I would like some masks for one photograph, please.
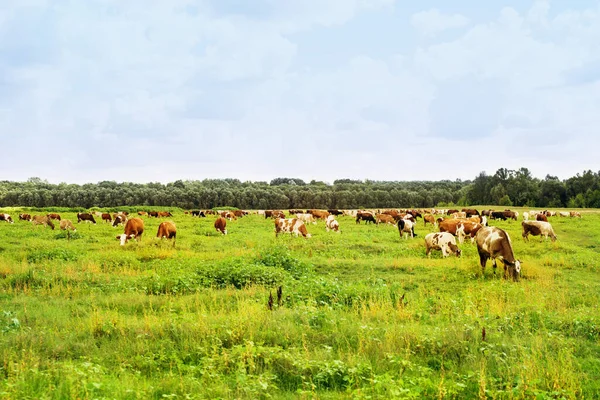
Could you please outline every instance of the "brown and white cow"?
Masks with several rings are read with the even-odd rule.
[[[464,242],[464,236],[471,236],[471,242],[473,242],[475,237],[477,233],[483,226],[479,223],[468,221],[460,221],[457,225],[456,229],[456,233],[458,237],[461,244]]]
[[[436,225],[437,227],[437,222],[434,216],[435,215],[424,215],[423,219],[424,221],[424,225],[425,227],[427,223],[429,223],[435,227]]]
[[[23,213],[19,215],[19,220],[30,221],[31,221],[32,218],[30,214],[24,213]]]
[[[538,213],[536,216],[536,221],[539,221],[548,222],[547,216],[546,215],[542,213]]]
[[[32,216],[32,220],[31,221],[33,226],[39,225],[50,226],[53,231],[55,228],[55,226],[51,219],[47,216],[43,216]]]
[[[48,217],[53,220],[57,220],[59,221],[61,220],[61,216],[57,213],[50,213],[46,215],[48,216]]]
[[[576,217],[581,218],[581,214],[580,212],[572,211],[569,213],[570,218],[571,217]]]
[[[14,222],[12,218],[9,214],[5,213],[0,213],[0,221],[5,221],[11,224],[15,223]]]
[[[160,217],[173,217],[172,213],[168,211],[159,211],[157,216]]]
[[[380,223],[393,225],[394,226],[396,225],[395,220],[393,216],[388,214],[382,214],[384,213],[380,214],[377,214],[376,219],[376,224],[379,225]]]
[[[234,212],[230,211],[222,211],[218,214],[222,217],[227,219],[231,221],[233,220],[237,220],[237,217]]]
[[[414,229],[415,223],[409,220],[401,219],[400,219],[397,226],[399,231],[400,236],[401,240],[403,238],[408,238],[408,234],[412,238],[413,238],[417,235],[414,233]]]
[[[121,224],[124,226],[127,221],[127,216],[123,214],[119,214],[115,216],[112,225],[114,227],[116,227]]]
[[[493,263],[494,275],[496,271],[496,259],[500,259],[504,265],[505,277],[509,276],[517,280],[521,271],[521,262],[515,258],[510,238],[507,232],[497,227],[484,227],[478,231],[476,238],[477,246],[483,274],[487,260],[491,258]]]
[[[227,223],[226,219],[220,216],[215,220],[214,227],[215,229],[225,235],[227,234],[227,230],[226,227]]]
[[[96,224],[96,222],[92,214],[88,213],[78,213],[77,216],[78,221],[76,222],[80,223],[82,221],[88,221],[94,224]]]
[[[529,241],[528,240],[529,233],[533,236],[540,236],[540,242],[543,236],[547,240],[549,235],[553,243],[557,238],[550,223],[542,221],[523,221],[522,226],[523,230],[522,235],[525,241]]]
[[[317,223],[313,215],[308,213],[297,213],[296,216],[296,218],[300,219],[302,221],[306,224],[308,223],[317,224]]]
[[[283,218],[276,218],[275,221],[275,232],[277,237],[281,233],[287,233],[294,234],[297,236],[301,235],[306,238],[310,238],[311,234],[308,233],[304,222],[296,218],[285,219]]]
[[[455,254],[459,258],[461,254],[461,251],[456,244],[455,237],[451,234],[447,232],[439,232],[437,233],[430,233],[425,236],[426,251],[426,255],[429,257],[432,249],[441,250],[443,257],[447,257],[451,254]]]
[[[307,213],[312,214],[317,220],[321,219],[322,220],[326,220],[329,215],[329,212],[324,210],[310,209],[312,210],[307,210]]]
[[[174,223],[170,221],[164,221],[159,225],[157,233],[157,238],[160,238],[173,239],[173,246],[175,246],[176,238],[176,227]]]
[[[112,218],[110,214],[111,213],[102,213],[101,216],[103,222],[112,222]]]
[[[67,219],[62,219],[60,222],[59,226],[61,230],[71,230],[75,233],[76,229],[71,221]]]
[[[134,239],[137,241],[141,241],[141,238],[144,231],[144,223],[142,219],[137,217],[135,218],[129,219],[125,225],[123,234],[116,236],[117,239],[120,240],[120,245],[124,246],[126,242],[130,239]]]
[[[335,215],[330,215],[327,217],[326,224],[326,231],[328,232],[331,230],[339,233],[339,224],[337,220],[335,219]]]

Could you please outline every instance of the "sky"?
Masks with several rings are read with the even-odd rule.
[[[90,0],[2,0],[0,8],[0,179],[18,181],[37,176],[50,182],[86,183],[107,180],[134,182],[171,182],[178,179],[233,178],[263,182],[281,176],[330,182],[336,179],[411,180],[472,179],[483,170],[492,175],[498,168],[518,169],[525,166],[539,179],[551,174],[564,179],[588,169],[600,171],[600,0],[454,0],[424,0],[416,3],[402,0]]]

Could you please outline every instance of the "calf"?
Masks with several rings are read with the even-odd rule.
[[[335,220],[335,215],[330,215],[327,217],[326,224],[326,231],[328,232],[331,230],[339,233],[339,224],[337,220]]]
[[[6,213],[0,213],[0,221],[5,221],[11,224],[15,223],[14,222],[10,215]]]
[[[228,234],[227,233],[226,225],[227,223],[226,219],[220,216],[215,220],[214,227],[217,231],[222,233],[224,235]]]
[[[96,224],[96,222],[92,214],[88,213],[78,213],[77,216],[78,221],[76,222],[80,223],[82,221],[88,221],[94,224]]]
[[[557,238],[550,223],[542,221],[523,221],[522,226],[523,230],[522,235],[525,241],[529,241],[528,240],[529,233],[533,236],[540,236],[540,241],[542,241],[542,235],[547,240],[549,235],[553,243]]]
[[[491,258],[493,263],[494,275],[496,271],[496,259],[500,259],[504,265],[505,277],[509,276],[517,281],[521,271],[521,262],[515,258],[510,238],[507,232],[497,227],[486,227],[479,230],[476,236],[477,247],[483,274],[487,260]]]
[[[169,221],[165,221],[160,224],[158,228],[157,234],[157,238],[160,238],[173,239],[173,247],[175,246],[176,236],[176,227],[174,223]]]
[[[62,230],[71,230],[75,233],[76,229],[71,221],[66,219],[64,219],[60,221],[59,228]]]
[[[450,253],[454,254],[459,258],[461,254],[461,251],[456,244],[455,238],[452,234],[445,232],[441,232],[437,233],[430,233],[425,236],[426,251],[426,255],[429,257],[432,249],[441,250],[442,254],[444,258],[450,255]]]
[[[275,229],[276,237],[281,233],[293,233],[297,236],[301,235],[306,238],[310,238],[312,236],[307,231],[305,224],[300,220],[296,218],[286,219],[280,218],[275,219]]]
[[[51,229],[54,230],[55,226],[52,221],[48,216],[32,216],[32,220],[31,221],[33,226],[39,225],[50,226]]]
[[[144,230],[144,223],[142,219],[136,217],[131,219],[126,222],[124,229],[124,233],[115,237],[120,241],[120,245],[124,246],[126,242],[130,239],[135,239],[136,241],[140,241]]]

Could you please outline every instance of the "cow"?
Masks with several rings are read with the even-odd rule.
[[[309,213],[313,215],[317,220],[321,219],[322,220],[326,220],[329,215],[329,213],[328,211],[312,209],[311,210],[307,210],[307,213]]]
[[[96,222],[92,214],[88,213],[77,213],[77,217],[78,221],[76,222],[80,223],[82,221],[88,221],[94,224],[96,224]]]
[[[201,217],[203,218],[207,216],[206,215],[203,211],[198,210],[195,210],[191,211],[191,213],[192,216]]]
[[[393,225],[395,226],[395,219],[391,215],[385,214],[378,214],[376,217],[376,224],[378,225],[381,223]]]
[[[467,218],[473,216],[480,216],[480,214],[478,210],[474,209],[463,208],[461,211],[466,213],[466,216]]]
[[[508,218],[504,215],[506,214],[502,211],[491,211],[490,215],[490,219],[498,219],[505,220]]]
[[[372,213],[370,212],[357,212],[356,219],[356,223],[360,225],[360,221],[364,220],[366,224],[370,222],[376,223],[376,221]]]
[[[482,273],[484,273],[487,260],[491,258],[493,263],[494,275],[496,271],[496,259],[500,259],[504,265],[505,277],[509,276],[517,281],[521,271],[521,261],[515,258],[510,238],[507,232],[497,227],[484,227],[477,232],[476,241],[482,269]]]
[[[215,220],[214,227],[217,231],[222,233],[223,235],[227,235],[227,231],[226,227],[227,223],[226,219],[220,216]]]
[[[19,220],[30,221],[31,221],[32,218],[30,214],[24,213],[20,214],[19,215]]]
[[[304,213],[298,213],[294,216],[299,219],[305,223],[312,223],[316,225],[317,223],[313,215],[312,214]]]
[[[144,223],[141,218],[135,217],[136,218],[129,219],[125,225],[123,234],[116,236],[117,239],[120,240],[120,245],[124,246],[126,242],[130,239],[134,239],[137,241],[141,241],[141,238],[144,231]]]
[[[159,225],[157,233],[157,238],[160,238],[173,239],[173,247],[175,246],[176,238],[176,227],[174,223],[169,221],[164,221]]]
[[[336,209],[328,209],[327,212],[331,215],[337,216],[342,215],[343,215],[343,211]]]
[[[102,213],[101,216],[103,222],[112,222],[112,218],[110,214],[111,213]]]
[[[536,216],[536,221],[539,221],[548,222],[547,216],[546,215],[542,213],[538,213]]]
[[[446,215],[451,215],[457,212],[459,212],[459,210],[455,209],[450,209],[446,210]]]
[[[33,226],[40,225],[49,226],[53,231],[55,228],[55,226],[51,219],[47,216],[32,216],[32,220],[31,221]]]
[[[127,216],[123,215],[116,215],[111,226],[116,227],[121,224],[125,225],[125,224],[127,221]]]
[[[580,212],[572,211],[569,213],[570,218],[571,217],[576,217],[581,218],[581,214]]]
[[[434,226],[437,226],[437,222],[434,216],[432,215],[425,215],[423,218],[424,222],[424,226],[426,226],[427,223],[429,223]]]
[[[542,241],[542,235],[547,240],[549,235],[553,243],[557,238],[550,223],[542,221],[523,221],[522,226],[523,230],[522,235],[525,241],[529,241],[528,237],[530,233],[533,236],[540,236],[540,241]]]
[[[425,236],[426,251],[426,255],[429,257],[432,249],[441,250],[442,254],[444,258],[450,255],[451,253],[459,257],[461,256],[461,251],[458,247],[456,243],[455,238],[452,234],[445,232],[441,232],[437,233],[430,233]]]
[[[326,224],[326,231],[328,232],[331,230],[339,233],[339,224],[337,220],[335,220],[335,215],[332,214],[327,217]]]
[[[153,217],[158,218],[158,212],[156,211],[149,211],[148,214],[149,217]]]
[[[76,233],[76,229],[71,221],[67,219],[63,219],[60,221],[59,228],[62,230],[71,230]]]
[[[467,216],[466,212],[456,212],[452,214],[452,217],[455,219],[464,218],[468,217]]]
[[[243,210],[234,210],[233,212],[234,216],[240,218],[247,215],[247,212]]]
[[[220,214],[220,216],[227,219],[231,221],[233,220],[237,220],[237,218],[233,211],[221,211]]]
[[[273,214],[273,210],[265,210],[264,213],[265,219],[270,218],[271,218]]]
[[[5,213],[0,213],[0,221],[6,221],[8,223],[13,224],[14,222],[12,218],[9,214]]]
[[[144,211],[139,211],[136,213],[140,216],[148,216],[148,212]]]
[[[53,220],[57,220],[59,221],[61,220],[61,216],[59,214],[55,213],[51,213],[47,214],[48,217]]]
[[[525,211],[524,213],[523,211],[523,219],[524,221],[528,221],[529,219],[529,214],[530,216],[529,212]]]
[[[173,217],[171,213],[172,212],[166,211],[159,211],[157,212],[156,213],[156,217]]]
[[[515,212],[508,210],[503,211],[503,212],[505,219],[511,219],[516,221],[518,217],[518,212]]]
[[[559,212],[559,217],[569,217],[570,215],[570,213],[568,212]]]
[[[412,221],[408,220],[407,220],[402,219],[398,220],[398,228],[400,236],[401,239],[405,237],[405,235],[407,239],[409,234],[412,239],[416,236],[417,236],[414,232],[414,225],[415,225]]]
[[[306,238],[310,238],[311,234],[308,233],[304,222],[296,218],[285,219],[283,218],[275,218],[275,231],[276,237],[281,233],[287,233],[294,234],[297,236],[301,235]]]
[[[442,218],[438,219],[438,227],[440,232],[447,232],[455,236],[457,236],[457,228],[459,224],[461,221],[460,220],[452,219],[440,219]]]
[[[473,242],[476,235],[478,231],[482,228],[482,224],[470,221],[460,221],[457,225],[456,229],[456,233],[458,237],[461,244],[464,242],[464,236],[471,236],[471,242]]]

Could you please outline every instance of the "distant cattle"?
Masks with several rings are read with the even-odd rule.
[[[455,238],[452,234],[445,232],[441,232],[437,233],[430,233],[425,236],[426,251],[426,255],[429,257],[432,249],[441,250],[443,257],[446,257],[452,254],[456,255],[459,258],[461,254],[461,250],[458,247],[456,243]]]
[[[214,228],[219,232],[220,232],[225,235],[227,234],[227,230],[226,228],[227,222],[225,218],[219,216],[216,220],[214,224]]]
[[[500,259],[504,265],[505,277],[509,276],[517,280],[521,271],[521,262],[515,258],[510,238],[507,232],[497,227],[484,227],[477,232],[476,240],[482,272],[484,272],[487,260],[491,258],[493,263],[494,273],[496,272],[496,259]]]
[[[112,218],[110,214],[111,213],[102,213],[101,216],[103,222],[112,222]]]
[[[401,239],[405,237],[406,235],[406,238],[410,235],[411,238],[414,238],[416,235],[414,231],[414,226],[415,224],[409,220],[400,219],[399,221],[398,219],[398,228],[400,236]]]
[[[121,224],[124,225],[127,221],[127,216],[123,215],[116,215],[111,226],[116,227]]]
[[[125,225],[124,229],[124,233],[115,237],[120,241],[120,245],[124,246],[127,241],[131,239],[135,239],[137,241],[141,241],[141,238],[144,231],[144,223],[142,219],[136,217],[136,218],[129,219]]]
[[[306,238],[310,238],[311,234],[308,233],[304,222],[296,218],[285,219],[281,218],[277,218],[275,221],[275,233],[277,237],[281,233],[287,233],[294,234],[297,236],[301,235]]]
[[[312,209],[311,210],[307,210],[307,213],[309,213],[313,215],[317,220],[321,219],[322,220],[326,220],[329,215],[329,213],[328,211]]]
[[[202,211],[198,210],[195,210],[191,211],[191,213],[192,216],[201,217],[206,217],[206,214]]]
[[[376,222],[375,218],[371,212],[362,212],[358,211],[356,215],[356,223],[360,225],[360,221],[365,221],[365,224],[370,223],[368,222],[376,223]]]
[[[581,214],[580,212],[572,211],[569,213],[570,217],[576,217],[581,218]]]
[[[157,238],[173,239],[173,246],[175,246],[176,236],[176,227],[174,223],[169,221],[164,221],[159,225],[157,233]]]
[[[88,221],[94,224],[96,224],[96,222],[92,214],[88,213],[78,213],[77,216],[78,221],[76,222],[80,223],[82,221]]]
[[[528,221],[529,219],[529,214],[530,216],[529,212],[523,212],[523,219],[524,221]]]
[[[141,216],[148,216],[148,212],[144,211],[138,211],[138,215]]]
[[[560,212],[558,213],[559,217],[569,217],[570,215],[570,213],[568,212]]]
[[[0,213],[0,221],[5,221],[11,224],[15,223],[14,222],[12,218],[9,214],[5,213]]]
[[[465,212],[467,218],[473,216],[480,216],[479,210],[473,209],[464,208],[460,211]]]
[[[158,216],[159,216],[157,211],[149,211],[148,214],[149,217],[153,217],[158,218]]]
[[[233,213],[236,217],[240,218],[247,215],[247,212],[243,210],[234,210]]]
[[[157,216],[160,217],[171,217],[173,216],[171,212],[167,211],[159,211]]]
[[[51,213],[47,214],[48,217],[53,220],[57,220],[59,221],[61,220],[61,216],[59,214],[55,213]]]
[[[55,228],[55,226],[51,219],[47,216],[32,216],[32,220],[31,221],[33,226],[40,225],[49,226],[53,231]]]
[[[509,210],[505,210],[504,212],[503,210],[504,217],[507,219],[511,219],[516,221],[518,217],[518,212],[514,212]]]
[[[265,219],[270,218],[271,218],[273,214],[273,210],[265,210],[264,213]]]
[[[343,215],[343,211],[336,209],[328,209],[327,212],[331,215],[337,216],[342,215]]]
[[[538,213],[536,216],[536,221],[539,221],[548,222],[547,216],[546,215],[542,213]]]
[[[75,232],[76,230],[76,229],[71,221],[67,219],[62,219],[60,222],[59,226],[61,230],[71,230]]]
[[[381,223],[386,224],[395,225],[395,221],[393,217],[391,215],[385,214],[378,214],[376,217],[376,224],[380,224]]]
[[[221,211],[219,215],[222,217],[227,219],[231,221],[233,220],[237,220],[237,218],[233,211]]]
[[[429,223],[434,226],[437,226],[437,223],[435,218],[434,215],[426,215],[423,217],[424,225],[425,227],[427,223]]]
[[[446,210],[446,215],[451,215],[457,212],[459,212],[459,210],[455,209],[450,209]]]
[[[339,233],[339,224],[337,220],[335,220],[335,215],[330,215],[327,217],[326,224],[326,231],[328,232],[331,230]]]
[[[447,232],[455,236],[457,235],[457,228],[459,224],[462,221],[455,219],[443,219],[439,218],[438,221],[438,227],[440,232]]]
[[[317,223],[313,215],[312,214],[304,213],[298,213],[294,216],[299,219],[305,223],[310,223],[317,224]]]
[[[491,220],[492,219],[497,220],[495,219],[506,220],[507,218],[504,212],[502,211],[491,211],[490,215],[489,215]]]
[[[529,241],[528,240],[529,233],[533,236],[540,236],[540,242],[544,236],[547,241],[549,235],[553,243],[557,238],[550,223],[542,221],[523,221],[522,226],[523,230],[522,235],[525,241]]]
[[[466,218],[467,217],[466,212],[456,212],[452,214],[452,217],[456,219],[462,218]]]
[[[23,213],[19,215],[19,220],[31,221],[32,218],[30,214],[24,213]]]
[[[479,223],[468,221],[460,221],[457,227],[457,235],[461,244],[463,243],[465,235],[471,237],[471,242],[473,242],[475,237],[477,233],[483,226]]]

